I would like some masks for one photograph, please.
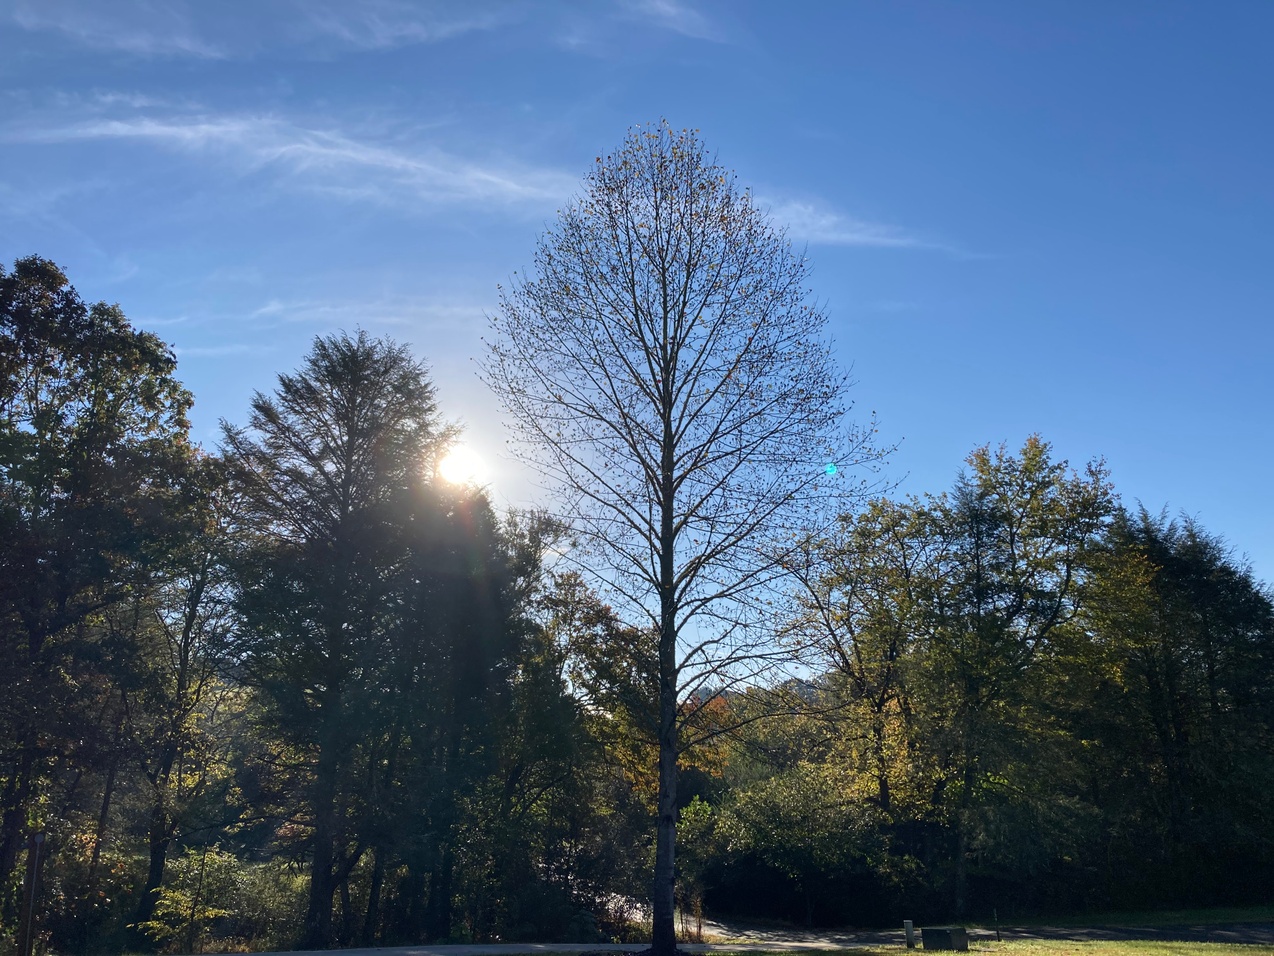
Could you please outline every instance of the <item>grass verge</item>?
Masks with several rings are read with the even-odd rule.
[[[1274,946],[1259,944],[1162,941],[1078,941],[1056,940],[1008,940],[1000,942],[978,940],[970,942],[969,952],[1007,956],[1268,956],[1274,956]],[[873,946],[850,949],[802,950],[798,956],[900,956],[908,952],[903,946]],[[739,952],[716,950],[710,956],[794,956],[790,951],[743,951]],[[923,956],[924,949],[911,951],[918,956]]]
[[[1001,926],[1055,926],[1059,927],[1078,926],[1150,926],[1214,925],[1234,923],[1274,923],[1274,905],[1261,907],[1142,911],[1132,911],[1074,915],[1065,917],[1001,920]],[[994,928],[991,923],[974,923],[983,928]]]

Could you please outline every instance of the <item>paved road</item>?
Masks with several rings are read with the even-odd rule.
[[[1023,928],[1001,927],[1005,939],[1106,940],[1176,940],[1274,945],[1274,923],[1242,923],[1214,925],[1189,925],[1162,927],[1131,926],[1123,927],[1037,927]],[[902,931],[851,931],[822,933],[725,926],[705,922],[705,930],[732,941],[710,944],[682,944],[680,950],[691,953],[785,951],[818,950],[904,944]],[[427,945],[387,948],[370,948],[260,955],[267,956],[365,956],[522,956],[540,953],[615,953],[638,952],[647,948],[647,944],[549,944],[512,943],[473,945]],[[971,943],[992,941],[995,937],[994,930],[972,929],[969,933]]]

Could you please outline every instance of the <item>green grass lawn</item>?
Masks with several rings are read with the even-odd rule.
[[[1114,912],[1050,918],[1046,917],[1025,919],[1001,919],[1001,926],[1095,926],[1149,926],[1206,925],[1253,922],[1263,923],[1274,922],[1274,906],[1257,907]],[[969,924],[992,930],[994,924],[984,923]]]
[[[1220,943],[1161,941],[1060,941],[1013,940],[999,943],[978,941],[969,943],[971,952],[1004,954],[1002,956],[1251,956],[1274,953],[1274,946]]]
[[[1003,956],[1254,956],[1258,953],[1274,953],[1274,946],[1220,943],[1161,941],[1059,941],[1013,940],[999,943],[978,941],[970,943],[970,952],[1005,954]]]
[[[1222,943],[1204,943],[1165,941],[1057,941],[1013,940],[1001,942],[970,941],[969,952],[1002,956],[1263,956],[1274,953],[1274,946]],[[846,956],[900,956],[908,952],[902,945],[834,950],[802,951],[801,956],[832,956],[837,953]],[[789,952],[761,953],[756,951],[724,954],[718,951],[711,956],[794,956]],[[918,956],[924,956],[924,949],[910,951]]]

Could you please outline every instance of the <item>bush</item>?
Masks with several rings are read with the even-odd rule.
[[[288,947],[301,923],[305,904],[305,879],[275,864],[248,864],[215,846],[207,848],[187,848],[181,857],[171,861],[167,883],[160,889],[153,919],[137,926],[167,952],[196,952],[211,944],[222,950],[238,948]]]

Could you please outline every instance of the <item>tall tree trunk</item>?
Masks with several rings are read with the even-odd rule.
[[[958,806],[955,815],[957,843],[955,857],[954,887],[953,900],[955,916],[961,918],[965,917],[968,901],[968,869],[969,829],[973,803],[971,794],[975,778],[973,761],[966,757],[962,776],[963,784]]]
[[[339,884],[339,896],[341,903],[341,918],[338,942],[341,947],[348,947],[353,941],[353,930],[354,924],[348,874]]]
[[[955,858],[954,888],[953,901],[955,916],[961,919],[965,914],[967,907],[967,894],[968,874],[967,857],[968,845],[967,826],[963,812],[957,816],[957,844]]]
[[[883,705],[877,708],[877,713],[873,721],[874,749],[874,756],[876,765],[877,787],[877,799],[880,810],[887,815],[891,814],[891,798],[889,782],[889,762],[885,737]]]
[[[674,699],[671,705],[661,705],[661,724],[659,758],[659,784],[656,857],[652,890],[652,948],[654,956],[666,956],[676,951],[674,890],[675,868],[676,808],[678,779],[677,756],[676,711]]]
[[[671,375],[665,375],[663,386],[665,392],[661,473],[660,583],[659,690],[658,736],[659,756],[659,786],[657,810],[656,855],[651,896],[652,912],[652,956],[669,956],[676,952],[675,907],[675,850],[678,773],[677,699],[678,695],[675,557],[675,487],[673,479],[674,443],[670,413]]]
[[[153,792],[148,831],[148,844],[149,856],[146,880],[141,893],[133,923],[138,924],[148,921],[152,918],[166,867],[166,859],[174,831],[172,818],[169,809],[169,781],[178,750],[175,740],[170,738],[161,754],[159,767],[152,781]]]
[[[30,740],[21,747],[19,765],[16,772],[5,788],[3,817],[0,821],[0,886],[8,885],[15,866],[22,838],[22,832],[26,808],[31,795],[35,768],[35,740]]]
[[[334,748],[325,745],[321,750],[316,770],[314,812],[315,822],[310,887],[302,941],[302,948],[319,949],[326,948],[330,944],[333,896],[336,889],[333,874],[336,816],[335,796],[337,771]]]
[[[442,941],[448,939],[452,932],[452,882],[454,863],[452,851],[449,846],[442,850],[439,860],[430,880],[427,922],[427,933],[432,941]]]
[[[148,831],[148,866],[146,880],[138,904],[133,923],[146,922],[152,918],[166,867],[166,858],[172,837],[172,830],[168,813],[162,797],[157,796],[152,806]]]
[[[104,790],[94,837],[94,842],[88,869],[88,884],[91,891],[96,889],[96,874],[100,861],[101,852],[109,819],[109,815],[117,771],[118,759],[118,753],[111,760],[104,784]]]
[[[187,593],[181,633],[176,646],[178,663],[173,701],[175,710],[159,755],[159,764],[151,778],[153,792],[148,831],[148,865],[146,881],[138,903],[134,923],[139,924],[152,918],[166,867],[166,858],[175,832],[170,789],[173,768],[184,747],[181,716],[193,707],[199,694],[191,695],[192,649],[195,645],[200,611],[210,578],[212,560],[210,554],[205,554]],[[180,769],[177,780],[178,797],[182,782]]]
[[[17,710],[22,716],[18,735],[20,739],[18,768],[7,784],[2,797],[3,815],[0,819],[0,886],[8,886],[15,867],[23,836],[29,804],[35,792],[35,779],[41,755],[38,722],[41,718],[36,698],[31,697],[32,689],[48,687],[47,668],[41,665],[41,652],[48,629],[40,627],[28,615],[22,614],[26,635],[26,654],[21,673],[8,675],[6,693],[23,693],[17,689],[26,684],[25,705]]]
[[[365,913],[362,937],[362,943],[367,946],[372,945],[375,941],[379,920],[379,907],[384,878],[385,864],[385,848],[378,846],[373,849],[373,865],[369,888],[367,905]]]
[[[385,837],[378,826],[371,851],[373,859],[368,898],[363,921],[361,942],[365,945],[372,945],[378,934],[380,919],[380,899],[384,882],[386,858],[390,851]],[[397,777],[397,759],[402,741],[401,724],[396,719],[390,734],[390,745],[379,790],[374,798],[380,814],[388,812],[384,805]]]
[[[39,894],[41,859],[46,838],[44,833],[31,833],[28,838],[27,870],[21,904],[22,908],[19,918],[19,922],[16,952],[18,956],[30,956],[33,951],[36,933],[37,902]]]

